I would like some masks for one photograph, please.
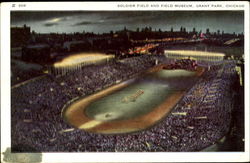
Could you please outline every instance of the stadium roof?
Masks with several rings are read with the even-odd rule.
[[[79,53],[81,54],[77,54],[69,56],[65,58],[61,61],[60,62],[56,62],[54,65],[54,67],[64,67],[75,66],[82,63],[92,63],[100,61],[105,59],[109,59],[114,58],[114,55],[107,55],[99,53]]]
[[[199,51],[185,50],[165,50],[165,53],[174,54],[176,54],[186,56],[212,56],[223,57],[226,55],[222,53],[212,52]]]

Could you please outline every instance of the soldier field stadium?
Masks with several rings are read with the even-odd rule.
[[[152,152],[203,151],[227,141],[227,136],[232,130],[233,113],[242,96],[238,91],[244,82],[241,75],[241,69],[235,60],[225,59],[224,53],[184,50],[165,50],[163,54],[142,55],[126,58],[118,59],[111,55],[106,55],[99,53],[71,55],[48,67],[47,74],[19,84],[12,86],[11,91],[11,146],[13,152]]]

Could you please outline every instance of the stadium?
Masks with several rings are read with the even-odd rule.
[[[44,152],[153,152],[200,151],[216,143],[224,137],[230,130],[233,109],[237,103],[233,100],[237,97],[237,83],[239,83],[239,76],[236,70],[236,60],[224,60],[224,53],[207,53],[196,51],[166,51],[161,55],[143,55],[120,59],[116,59],[113,55],[91,54],[78,54],[74,56],[70,56],[48,68],[48,74],[11,88],[11,146],[13,152],[33,152],[37,151]],[[168,65],[174,65],[182,58],[181,64],[174,68]]]

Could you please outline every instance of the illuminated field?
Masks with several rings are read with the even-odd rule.
[[[119,84],[97,93],[77,101],[69,106],[65,111],[64,115],[69,124],[81,129],[92,132],[103,133],[122,133],[138,131],[149,127],[153,125],[163,118],[176,104],[190,87],[192,86],[197,79],[196,73],[183,70],[161,70],[161,71],[149,74],[137,80]],[[124,102],[124,98],[130,98],[130,100]]]
[[[83,63],[87,63],[91,62],[93,63],[98,62],[104,60],[110,59],[114,57],[113,55],[107,55],[100,53],[80,53],[78,54],[72,55],[63,59],[62,61],[58,62],[57,61],[54,65],[54,67],[62,67],[73,66]]]

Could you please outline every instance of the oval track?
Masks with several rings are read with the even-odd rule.
[[[76,101],[69,105],[64,112],[64,116],[67,122],[73,126],[90,132],[110,134],[133,132],[147,128],[153,125],[166,116],[182,97],[189,88],[192,87],[196,80],[198,75],[200,75],[202,70],[200,69],[196,72],[192,72],[184,70],[162,70],[150,73],[138,79],[133,79],[113,86],[89,96]]]

